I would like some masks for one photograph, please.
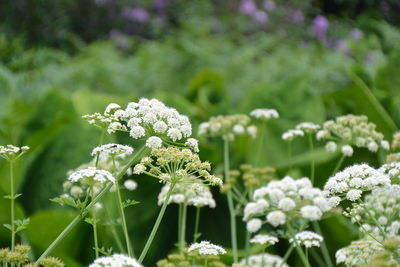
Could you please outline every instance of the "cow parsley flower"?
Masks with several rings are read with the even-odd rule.
[[[378,171],[385,175],[387,175],[390,179],[392,183],[400,184],[400,162],[392,162],[382,165],[378,170]]]
[[[336,142],[330,141],[326,143],[325,148],[326,151],[332,153],[336,152],[337,148],[337,146]]]
[[[291,129],[286,132],[282,134],[282,139],[285,141],[291,141],[296,137],[300,137],[304,136],[304,132],[300,130],[295,130]]]
[[[300,130],[305,133],[309,134],[314,133],[320,129],[322,127],[319,125],[315,124],[311,122],[303,122],[299,124],[295,127],[296,130]]]
[[[369,191],[379,186],[386,185],[390,184],[390,180],[388,176],[365,164],[357,164],[352,166],[348,167],[342,171],[335,174],[334,176],[330,177],[324,187],[324,190],[327,197],[335,196],[340,197],[346,196],[350,201],[355,201],[361,198],[361,192]],[[357,191],[351,191],[353,190],[359,190]]]
[[[146,141],[146,146],[152,149],[154,149],[161,148],[162,146],[162,142],[161,138],[160,138],[156,136],[153,136],[149,137]]]
[[[27,146],[18,147],[11,145],[7,145],[5,146],[0,146],[0,156],[9,161],[12,161],[17,159],[27,152],[30,148]]]
[[[124,182],[124,186],[127,190],[132,191],[136,190],[137,186],[137,184],[134,180],[130,179],[129,179]]]
[[[121,254],[113,254],[112,256],[102,257],[95,260],[89,267],[143,267],[142,265],[138,263],[135,259]]]
[[[342,154],[347,157],[351,157],[352,156],[354,151],[352,147],[349,145],[344,145],[341,149]]]
[[[254,243],[263,245],[265,244],[269,244],[273,245],[277,243],[280,240],[274,236],[267,235],[261,234],[257,234],[259,235],[255,235],[251,240],[250,238],[250,243]]]
[[[198,134],[201,135],[205,135],[213,137],[221,137],[230,141],[234,140],[236,135],[242,135],[247,133],[252,136],[255,136],[253,128],[249,128],[250,126],[250,119],[247,115],[241,114],[237,114],[235,115],[227,115],[225,116],[221,115],[209,118],[209,121],[200,124]]]
[[[200,183],[190,183],[178,184],[174,187],[171,195],[169,199],[168,204],[173,203],[179,204],[184,203],[187,205],[191,205],[197,207],[201,207],[208,206],[211,208],[215,208],[216,204],[214,199],[208,186]],[[166,200],[167,194],[170,188],[170,183],[166,183],[162,188],[160,193],[158,196],[158,205],[162,205]]]
[[[273,266],[290,267],[284,261],[281,257],[267,253],[265,253],[261,254],[251,255],[247,257],[242,259],[239,263],[239,267],[258,267]]]
[[[310,205],[305,205],[307,206],[303,206],[300,210],[300,212],[303,218],[310,219],[308,220],[315,221],[320,220],[322,216],[322,212],[320,208],[316,206]]]
[[[257,232],[261,227],[262,225],[262,221],[260,219],[256,218],[254,219],[252,219],[247,222],[246,227],[247,231],[251,233]]]
[[[256,109],[250,112],[250,116],[252,116],[258,119],[268,120],[271,119],[275,119],[279,118],[279,113],[274,109]]]
[[[119,158],[123,159],[129,156],[133,153],[134,149],[131,147],[126,145],[114,144],[106,144],[94,148],[91,153],[92,156],[96,156],[99,155],[99,157],[103,159],[114,158]]]
[[[318,248],[323,240],[323,237],[313,232],[309,231],[303,231],[298,233],[295,236],[289,240],[290,243],[294,243],[293,242],[297,245],[304,246],[307,248],[310,248],[314,246]]]
[[[335,255],[337,264],[342,263],[347,267],[360,266],[358,267],[364,266],[370,262],[374,257],[378,253],[384,249],[378,242],[370,240],[357,240],[359,241],[354,241],[348,246],[338,250]]]
[[[97,182],[102,183],[110,182],[115,183],[115,179],[111,173],[107,171],[98,169],[94,167],[87,167],[89,168],[79,170],[72,173],[68,178],[69,181],[74,182],[83,181],[87,181],[90,183],[92,180]]]
[[[200,255],[212,255],[217,256],[221,254],[226,254],[226,250],[223,248],[217,245],[215,245],[211,243],[208,241],[202,241],[199,243],[195,243],[191,244],[189,248],[188,247],[188,252],[196,252]]]

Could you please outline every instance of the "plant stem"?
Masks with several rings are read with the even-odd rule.
[[[185,246],[185,241],[186,223],[187,211],[187,207],[186,203],[183,203],[182,206],[181,229],[180,238],[179,242],[180,254],[183,255],[183,251]]]
[[[339,170],[342,165],[345,158],[345,156],[343,153],[337,164],[334,170],[335,171],[333,171],[331,176],[332,176]]]
[[[15,228],[14,224],[15,218],[15,211],[14,204],[15,206],[14,185],[14,163],[11,159],[10,164],[10,190],[11,210],[11,251],[14,251],[15,245]]]
[[[310,171],[311,181],[314,186],[315,169],[315,161],[313,156],[314,148],[312,136],[311,134],[306,134],[308,135],[308,139],[311,155],[311,164],[310,168],[312,169]]]
[[[182,222],[183,204],[181,203],[179,203],[178,216],[178,233],[177,244],[178,248],[180,251],[180,255],[182,255],[181,247],[180,246],[181,234]]]
[[[334,266],[325,242],[324,239],[321,243],[321,249],[326,266],[331,267],[333,267]],[[320,236],[323,236],[321,229],[318,222],[316,221],[315,221],[312,223],[315,230]]]
[[[231,239],[234,264],[238,261],[237,241],[236,230],[236,217],[232,196],[232,192],[229,190],[227,193],[228,204],[230,215],[231,235]],[[230,166],[229,159],[229,142],[226,138],[224,141],[224,165],[225,179],[228,180],[229,178],[229,164]]]
[[[287,260],[292,252],[294,248],[294,244],[291,244],[289,248],[286,252],[283,258],[281,264],[277,267],[282,267],[282,266]]]
[[[113,183],[108,183],[96,196],[81,213],[76,216],[71,222],[49,246],[38,259],[35,263],[38,263],[52,251],[65,237],[88,213],[93,206],[108,192],[113,185]],[[125,174],[127,170],[137,159],[146,148],[144,145],[131,159],[117,175],[116,180],[118,180]]]
[[[256,156],[255,163],[255,167],[259,167],[260,158],[261,153],[263,150],[263,145],[265,133],[266,123],[267,122],[263,121],[261,127],[259,128],[261,128],[260,132],[261,132],[259,139],[259,142]]]
[[[246,257],[246,264],[248,264],[248,257],[250,253],[250,247],[249,243],[250,237],[251,236],[250,232],[246,231],[245,249]]]
[[[289,171],[292,171],[293,166],[292,155],[292,141],[288,141],[288,155],[289,167]]]
[[[193,242],[194,244],[197,240],[198,236],[199,225],[200,215],[200,207],[196,207],[196,212],[195,225],[193,238]]]
[[[303,262],[304,266],[309,267],[311,267],[309,262],[306,256],[303,251],[299,245],[296,245],[295,247],[299,255],[302,262]]]
[[[147,253],[154,238],[162,219],[164,214],[174,187],[175,185],[176,184],[171,184],[165,200],[162,206],[157,218],[150,235],[140,256],[138,260],[139,263],[142,263]]]
[[[94,206],[92,209],[92,217],[93,221],[92,222],[94,238],[95,254],[96,260],[99,256],[99,251],[98,240],[97,229],[97,225],[96,210]],[[93,188],[91,189],[92,193],[92,200],[95,196],[93,190]]]

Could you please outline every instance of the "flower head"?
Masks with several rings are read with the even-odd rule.
[[[7,145],[5,146],[0,146],[0,156],[9,161],[12,161],[17,159],[20,157],[30,149],[28,146],[17,147],[12,145]]]
[[[252,111],[251,110],[250,116],[252,116],[258,119],[266,120],[275,119],[279,118],[279,113],[274,109],[256,109]]]
[[[115,157],[115,158],[119,158],[123,159],[129,156],[133,153],[134,149],[131,147],[126,145],[114,144],[106,144],[94,148],[91,154],[93,156],[97,156],[98,154],[100,158],[107,159]]]
[[[297,245],[304,246],[307,248],[314,247],[312,246],[319,247],[321,242],[323,241],[323,237],[313,232],[309,231],[302,231],[304,232],[297,233],[294,237],[289,240],[290,243],[294,243],[293,242]]]
[[[369,240],[357,240],[359,241],[354,241],[348,246],[338,250],[335,255],[337,264],[342,263],[349,267],[352,266],[365,266],[365,264],[370,262],[375,255],[379,252],[383,250],[383,248],[378,242]]]
[[[194,243],[188,248],[188,252],[196,251],[200,255],[212,255],[217,256],[221,254],[226,254],[226,250],[223,248],[217,245],[215,245],[211,243],[208,241],[202,241],[199,243]]]
[[[93,181],[98,182],[104,184],[102,183],[110,182],[115,183],[115,179],[111,173],[107,171],[98,169],[94,167],[87,167],[89,168],[79,170],[72,173],[68,178],[69,182],[87,181]]]
[[[138,263],[135,259],[129,257],[121,254],[113,254],[112,256],[102,257],[95,260],[89,267],[143,267],[142,265]]]
[[[247,257],[242,259],[239,263],[239,267],[248,267],[246,266],[256,267],[273,266],[290,267],[284,261],[281,257],[267,253],[265,253],[261,254],[251,255]]]
[[[261,234],[257,234],[259,235],[255,235],[251,240],[250,238],[250,243],[254,243],[263,245],[265,244],[269,244],[273,245],[277,243],[280,240],[274,236],[267,235]]]

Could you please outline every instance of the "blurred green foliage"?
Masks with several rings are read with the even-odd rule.
[[[48,200],[62,193],[62,184],[66,178],[66,172],[90,160],[90,151],[98,144],[99,133],[80,118],[84,114],[102,111],[108,103],[113,102],[124,105],[141,97],[156,97],[190,117],[196,129],[199,123],[217,114],[247,113],[255,108],[276,108],[280,113],[281,119],[267,124],[262,154],[256,155],[258,143],[240,138],[232,150],[232,169],[246,162],[252,163],[260,156],[259,163],[277,168],[279,174],[284,175],[288,171],[287,148],[280,135],[299,122],[308,121],[319,123],[339,115],[350,113],[367,115],[388,140],[400,124],[400,82],[398,73],[400,62],[400,30],[383,22],[370,20],[362,22],[372,30],[361,40],[348,40],[350,51],[345,53],[330,49],[318,42],[287,41],[286,37],[257,33],[248,38],[240,38],[229,33],[216,35],[208,28],[192,29],[192,24],[158,40],[128,39],[129,49],[122,49],[114,41],[102,41],[80,46],[76,55],[50,48],[33,48],[26,50],[21,41],[2,36],[0,40],[0,54],[3,62],[0,66],[0,144],[29,145],[31,150],[17,167],[18,189],[22,192],[20,213],[31,217],[31,225],[22,238],[32,245],[37,256],[73,216],[72,211],[57,206]],[[142,248],[158,211],[156,199],[161,184],[146,177],[135,177],[139,185],[138,190],[129,193],[129,197],[141,202],[128,210],[127,216],[136,252]],[[61,245],[54,253],[73,267],[89,263],[93,256],[90,228],[82,223]],[[317,183],[322,186],[337,161],[336,155],[328,154],[321,148],[310,154],[305,140],[294,143],[296,175],[308,175],[310,159],[317,161]],[[217,201],[217,209],[204,211],[201,227],[202,238],[229,247],[228,216],[225,199],[214,191]],[[177,207],[171,206],[150,251],[147,264],[163,257],[170,251],[176,239]],[[350,224],[342,218],[334,216],[322,224],[330,252],[349,243],[356,233]],[[218,144],[201,139],[201,158],[211,162],[216,173],[221,173],[222,152]],[[348,163],[366,161],[378,165],[384,158],[359,149]],[[8,193],[9,184],[7,164],[0,160],[0,196]],[[109,227],[101,226],[101,244],[115,244]],[[109,142],[133,143],[126,135],[108,136]],[[0,200],[0,222],[8,221],[9,214],[3,210],[7,202]],[[0,246],[8,245],[8,234],[0,229]],[[194,210],[189,210],[189,231],[193,230]],[[244,241],[244,225],[239,221],[241,248]],[[279,245],[279,251],[282,256],[285,245]]]

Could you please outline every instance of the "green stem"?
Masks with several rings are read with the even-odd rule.
[[[204,261],[204,266],[207,267],[208,265],[208,260],[206,258]]]
[[[15,211],[14,204],[15,206],[14,185],[14,163],[11,159],[10,164],[10,188],[11,212],[11,251],[14,251],[15,245],[15,225],[14,227],[15,219]]]
[[[294,244],[291,244],[289,248],[286,252],[283,258],[281,264],[277,267],[282,267],[282,266],[286,261],[287,263],[287,260],[291,254],[294,248]]]
[[[245,248],[246,258],[246,264],[248,264],[248,258],[250,254],[250,241],[249,243],[250,239],[251,233],[247,231],[246,232]]]
[[[100,139],[99,142],[99,146],[103,145],[104,140],[105,130],[103,129],[101,133]],[[95,166],[98,167],[99,159],[99,154],[101,153],[98,153],[96,157],[96,159]]]
[[[199,234],[198,233],[199,228],[200,212],[200,207],[196,207],[196,212],[195,225],[193,238],[193,242],[194,244],[197,240]]]
[[[289,167],[289,171],[291,172],[293,167],[292,152],[292,141],[288,141],[288,157]]]
[[[310,175],[311,181],[314,186],[315,169],[315,161],[313,156],[314,148],[312,136],[311,134],[308,134],[308,139],[311,155],[312,160],[311,158]]]
[[[181,229],[180,238],[179,242],[180,254],[183,255],[185,244],[185,240],[186,224],[187,210],[187,206],[185,202],[182,207]]]
[[[303,251],[299,245],[295,245],[296,251],[297,251],[299,255],[301,260],[303,263],[305,267],[311,267],[311,266],[306,256]],[[294,242],[296,242],[295,240]]]
[[[54,250],[54,249],[65,237],[88,213],[93,206],[108,192],[113,185],[113,183],[108,183],[96,196],[81,213],[74,218],[71,222],[50,245],[37,260],[36,263],[38,263],[45,257]],[[146,148],[144,145],[131,159],[118,174],[115,178],[117,181],[125,174],[129,167],[133,164]]]
[[[325,263],[327,267],[332,267],[334,266],[331,258],[327,247],[325,242],[324,239],[321,243],[321,249]],[[323,234],[318,222],[316,221],[315,221],[312,223],[315,230],[320,236],[323,236]]]
[[[232,192],[229,190],[227,193],[228,204],[230,216],[231,234],[231,239],[234,263],[238,262],[237,240],[236,231],[236,217],[232,196]],[[226,138],[224,141],[224,165],[225,179],[228,180],[229,178],[229,164],[230,166],[229,159],[229,142]]]
[[[332,176],[339,170],[342,165],[345,158],[345,156],[343,153],[337,164],[334,170],[335,171],[333,171],[331,176]]]
[[[147,253],[154,238],[162,219],[164,214],[174,187],[175,185],[176,184],[171,184],[165,200],[162,206],[157,218],[150,235],[140,256],[138,260],[140,264],[141,263],[142,263]]]
[[[179,244],[177,244],[180,251],[181,256],[182,255],[182,251],[180,245],[181,235],[182,221],[183,205],[182,203],[179,203],[178,216],[178,234],[177,243]]]
[[[94,206],[92,209],[92,217],[93,221],[92,222],[94,238],[95,254],[96,260],[99,256],[99,248],[98,243],[97,226],[96,210]],[[92,200],[95,197],[94,194],[93,190],[91,190],[92,192]]]
[[[260,140],[259,143],[257,151],[255,162],[255,167],[259,167],[259,164],[261,156],[263,149],[263,145],[265,133],[266,123],[267,122],[263,121],[262,124],[260,132],[261,132],[259,139]]]

